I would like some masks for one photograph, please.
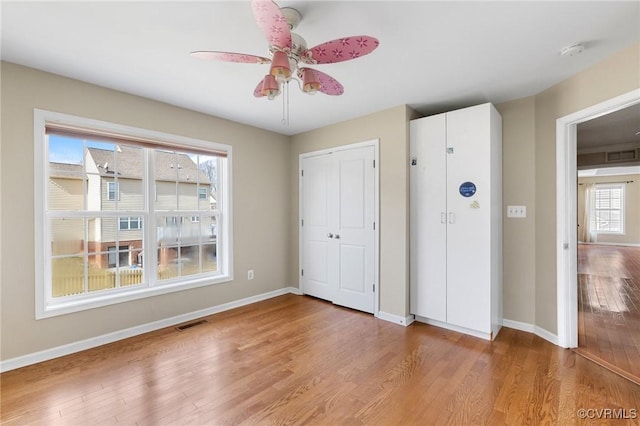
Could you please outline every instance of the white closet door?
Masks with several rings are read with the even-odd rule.
[[[411,136],[410,157],[412,162],[415,158],[415,165],[410,165],[410,202],[411,226],[410,246],[411,260],[410,264],[411,274],[411,313],[443,322],[447,322],[447,253],[446,249],[447,229],[446,170],[446,123],[445,114],[411,121]]]
[[[304,272],[301,278],[302,291],[306,294],[332,301],[337,304],[370,313],[374,313],[375,303],[373,286],[375,282],[375,232],[373,228],[375,217],[375,172],[373,165],[376,149],[372,146],[335,151],[329,154],[303,158],[301,165],[304,173],[302,180],[301,200],[303,225],[302,230],[302,253],[301,266]]]
[[[491,211],[489,119],[489,105],[482,105],[447,113],[447,149],[453,151],[447,155],[447,204],[449,212],[447,234],[447,323],[489,333],[491,330],[489,309],[490,305],[491,227],[490,215]],[[468,181],[475,185],[477,191],[472,196],[466,197],[461,194],[460,186]]]
[[[337,169],[336,178],[336,224],[333,241],[338,265],[336,272],[336,291],[333,303],[371,313],[374,311],[374,253],[375,187],[373,162],[375,157],[374,146],[340,151],[335,153],[334,164]]]
[[[332,228],[330,212],[332,207],[331,199],[335,179],[331,165],[331,155],[314,156],[302,159],[302,167],[304,174],[301,195],[301,211],[303,220],[301,268],[303,268],[302,289],[305,294],[332,301],[334,297],[334,287],[331,282],[330,271],[336,270],[335,259],[331,257],[329,244],[334,241],[328,237]]]

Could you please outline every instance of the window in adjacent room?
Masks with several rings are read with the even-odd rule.
[[[594,215],[592,215],[597,233],[624,234],[624,183],[617,184],[597,184],[595,188],[595,192]]]

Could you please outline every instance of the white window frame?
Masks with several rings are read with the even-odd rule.
[[[198,189],[198,199],[201,200],[207,200],[207,188],[205,187],[201,187],[201,185]],[[202,193],[204,190],[204,196],[203,198]]]
[[[599,210],[618,211],[618,209],[597,209],[595,206],[592,216],[594,222],[593,226],[598,234],[619,235],[624,235],[625,229],[625,183],[604,183],[602,184],[596,184],[594,196],[595,198],[594,205],[597,205],[598,195],[598,191],[617,189],[620,189],[620,229],[615,231],[607,230],[601,230],[598,225],[597,218]]]
[[[136,216],[122,216],[118,218],[118,231],[141,230],[142,228],[142,217]],[[123,219],[126,219],[127,228],[122,228],[121,224],[123,223]],[[131,226],[132,220],[133,218],[133,222],[137,222],[138,226],[134,228]]]
[[[120,199],[119,194],[119,183],[117,182],[106,182],[107,198],[108,201],[115,201]],[[111,189],[113,186],[113,190]],[[112,196],[113,193],[113,198]]]
[[[35,244],[35,319],[41,319],[159,295],[227,282],[233,281],[233,258],[232,173],[232,147],[229,145],[144,129],[44,110],[34,109],[34,170],[35,186],[34,190]],[[66,298],[53,298],[51,294],[51,231],[47,220],[48,196],[49,153],[46,132],[46,123],[85,128],[131,138],[157,141],[159,146],[187,151],[192,150],[226,152],[226,159],[219,162],[218,173],[218,245],[216,249],[218,258],[218,269],[215,275],[203,274],[159,281],[147,269],[143,285],[106,292]],[[156,220],[156,213],[149,213],[145,215],[146,224],[143,228],[145,244],[152,244],[144,250],[144,265],[157,264],[157,251],[155,246]],[[146,194],[156,194],[155,184],[151,179],[147,179]],[[151,207],[146,205],[148,213]]]

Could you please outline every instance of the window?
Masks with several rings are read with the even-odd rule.
[[[120,246],[116,247],[111,245],[108,249],[108,268],[114,268],[118,266],[129,266],[131,265],[129,246]]]
[[[207,188],[205,187],[200,187],[199,190],[199,199],[204,200],[208,199],[207,198]]]
[[[37,274],[36,279],[37,319],[144,297],[224,282],[232,279],[231,249],[230,180],[229,166],[231,150],[229,146],[44,111],[35,110],[35,160],[46,167],[36,167],[36,233],[43,236],[36,253]],[[217,186],[216,202],[209,201],[208,193],[214,182]],[[219,233],[214,238],[211,231],[217,227]]]
[[[598,184],[595,188],[595,214],[593,215],[594,227],[598,233],[624,234],[624,184]]]
[[[142,221],[141,217],[119,217],[119,230],[138,230],[142,229]]]
[[[115,182],[107,182],[107,200],[111,201],[115,201],[118,196],[118,184]]]

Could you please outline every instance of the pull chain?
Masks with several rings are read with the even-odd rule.
[[[289,88],[288,90],[289,81],[286,81],[283,85],[282,89],[283,91],[283,100],[282,119],[281,121],[282,125],[289,125]]]

